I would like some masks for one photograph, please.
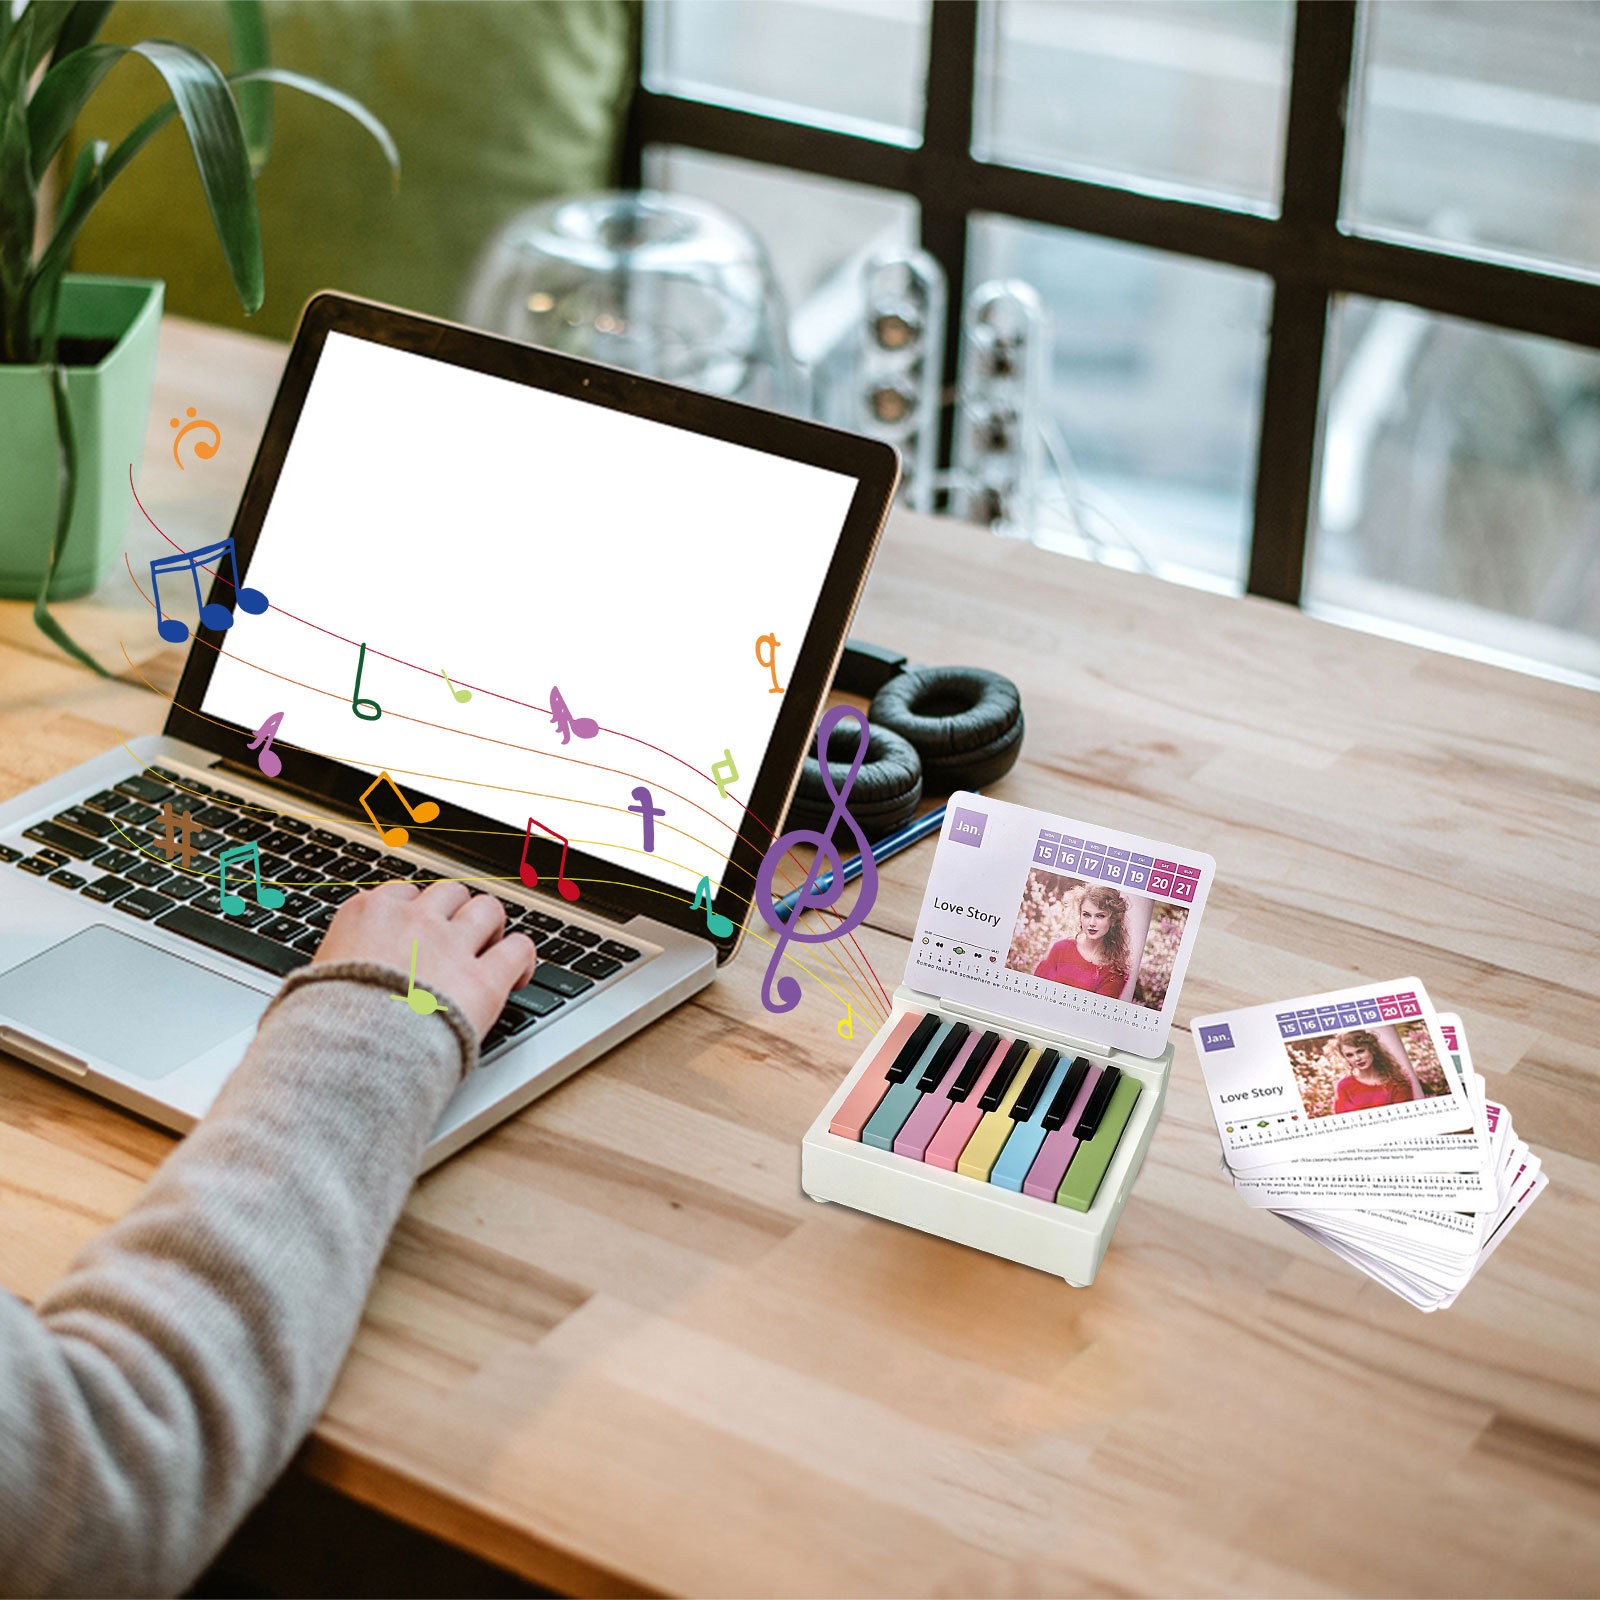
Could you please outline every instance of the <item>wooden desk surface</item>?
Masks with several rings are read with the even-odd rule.
[[[798,1141],[852,1059],[825,999],[778,1019],[760,1007],[763,947],[751,945],[709,990],[422,1181],[401,1223],[351,1357],[302,1464],[348,1493],[560,1589],[738,1594],[1243,1593],[1592,1594],[1600,1589],[1600,871],[1600,697],[1335,629],[1268,603],[1222,599],[1048,555],[955,525],[896,518],[856,627],[923,660],[995,666],[1022,685],[1029,725],[1026,759],[997,790],[1003,797],[1209,849],[1219,870],[1178,1016],[1413,972],[1466,1021],[1477,1062],[1545,1163],[1551,1187],[1453,1310],[1426,1317],[1231,1194],[1191,1044],[1181,1037],[1165,1114],[1096,1285],[1088,1290],[802,1196]],[[35,1297],[94,1232],[129,1206],[169,1138],[9,1061],[0,1065],[0,1283]],[[224,526],[270,400],[281,348],[168,322],[142,488],[153,515],[179,537]],[[0,790],[8,794],[163,718],[143,686],[100,685],[62,661],[9,608],[0,622]],[[899,981],[932,845],[891,862],[862,942],[887,987]],[[188,403],[223,423],[224,451],[201,472],[173,468],[166,418]],[[100,606],[69,610],[100,642],[154,638],[144,606],[114,577]],[[156,643],[141,670],[170,687],[179,659]]]

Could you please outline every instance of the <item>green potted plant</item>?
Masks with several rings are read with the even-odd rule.
[[[170,39],[125,46],[95,42],[113,0],[30,0],[14,15],[11,0],[0,0],[0,597],[34,599],[34,620],[58,645],[97,671],[103,671],[49,615],[48,603],[90,591],[121,547],[128,467],[141,456],[154,370],[163,285],[156,281],[73,275],[67,269],[74,242],[100,197],[174,114],[182,119],[217,236],[241,303],[252,313],[264,300],[264,271],[253,181],[269,153],[271,127],[270,83],[284,84],[328,101],[368,128],[398,175],[398,154],[386,129],[357,102],[314,79],[268,65],[265,22],[259,0],[225,0],[235,72],[228,76],[203,53]],[[41,189],[78,116],[112,67],[131,54],[159,72],[171,97],[113,147],[104,139],[86,142],[62,182],[52,216],[42,217]]]

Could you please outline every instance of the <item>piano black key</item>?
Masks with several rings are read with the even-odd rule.
[[[1042,1118],[1042,1124],[1047,1131],[1054,1131],[1061,1128],[1090,1068],[1090,1064],[1082,1057],[1077,1057],[1070,1066],[1065,1078]]]
[[[1009,1048],[979,1101],[980,1110],[987,1112],[997,1110],[1004,1097],[1018,1068],[1033,1046],[1025,1039],[1016,1039]]]
[[[1060,1052],[1051,1048],[1043,1051],[1021,1092],[1011,1108],[1010,1115],[1013,1120],[1023,1123],[1030,1118],[1060,1058]]]
[[[1122,1075],[1119,1069],[1108,1065],[1104,1068],[1073,1134],[1082,1142],[1091,1139],[1097,1131],[1117,1085]]]
[[[937,1086],[962,1046],[970,1035],[970,1027],[958,1022],[953,1025],[934,1053],[917,1086],[922,1093],[930,1092]]]
[[[941,1025],[941,1018],[931,1013],[924,1016],[900,1050],[885,1076],[887,1082],[898,1083],[905,1079],[921,1057],[928,1044]]]
[[[949,1098],[952,1103],[959,1103],[966,1100],[999,1041],[1000,1035],[995,1030],[987,1030],[980,1038],[951,1088]]]

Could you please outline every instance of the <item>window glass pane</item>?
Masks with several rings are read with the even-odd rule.
[[[1346,198],[1346,220],[1362,231],[1448,242],[1463,249],[1516,253],[1546,262],[1600,266],[1600,5],[1578,0],[1387,0],[1364,7],[1357,95],[1353,104],[1353,140]]]
[[[1512,334],[1390,303],[1350,297],[1336,304],[1330,331],[1328,388],[1306,599],[1311,610],[1514,664],[1533,664],[1600,683],[1600,353],[1532,336]]]
[[[991,0],[982,33],[974,142],[981,157],[1040,170],[1111,179],[1141,187],[1238,202],[1259,210],[1277,210],[1293,10],[1285,0]]]
[[[650,89],[906,144],[920,143],[928,45],[930,0],[648,0],[645,26],[644,79]]]
[[[999,277],[1023,279],[1039,293],[1055,325],[1046,455],[1047,509],[1033,535],[1036,543],[1208,586],[1241,591],[1246,568],[1270,288],[1264,277],[1059,230],[992,217],[977,217],[971,234],[972,283]]]

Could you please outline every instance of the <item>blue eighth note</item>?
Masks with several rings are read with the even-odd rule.
[[[240,585],[234,542],[232,537],[196,550],[151,559],[150,566],[159,635],[168,643],[181,644],[189,637],[190,629],[186,622],[165,615],[161,604],[160,579],[163,573],[188,570],[193,584],[199,624],[221,631],[231,627],[235,615],[230,607],[218,602],[202,603],[198,575],[200,565],[225,557],[233,570],[232,586],[239,608],[250,614],[262,614],[270,603],[263,592]]]

